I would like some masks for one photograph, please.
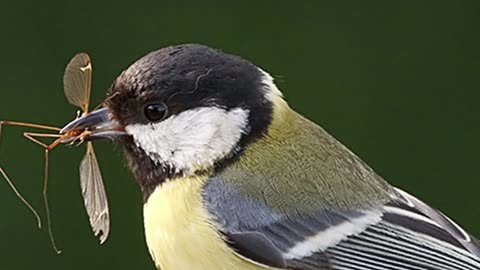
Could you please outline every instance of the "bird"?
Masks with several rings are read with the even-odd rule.
[[[123,148],[125,159],[143,195],[144,232],[149,252],[158,269],[239,270],[282,269],[309,270],[449,270],[480,269],[480,242],[444,214],[410,194],[389,184],[367,164],[320,126],[298,113],[290,107],[270,74],[246,59],[201,44],[182,44],[162,48],[147,54],[128,67],[114,80],[100,109],[77,119],[61,132],[76,128],[89,130],[91,134],[86,140],[112,139]]]

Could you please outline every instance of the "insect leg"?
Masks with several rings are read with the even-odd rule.
[[[41,223],[41,219],[37,212],[29,202],[23,197],[14,184],[8,176],[3,168],[0,165],[0,173],[19,199],[26,205],[36,218],[38,227],[40,230],[42,225]],[[0,142],[1,140],[2,132],[2,128],[4,124],[9,125],[21,125],[26,123],[24,123],[7,121],[0,121]],[[53,127],[38,125],[33,124],[36,128],[41,126],[45,128],[53,128]]]
[[[42,225],[41,222],[41,218],[33,207],[19,192],[16,187],[8,176],[5,172],[1,166],[0,167],[0,173],[4,178],[16,195],[29,209],[34,215],[37,221],[38,228],[41,229]]]
[[[47,223],[48,231],[51,243],[54,250],[59,255],[62,251],[57,248],[53,234],[52,230],[50,212],[48,200],[48,196],[47,192],[48,188],[48,177],[49,157],[49,150],[47,147],[45,150],[45,161],[44,176],[44,180],[43,195],[44,203],[47,219]]]
[[[47,227],[51,243],[54,250],[59,255],[62,251],[57,248],[53,234],[51,223],[50,211],[49,207],[48,198],[48,180],[49,158],[49,152],[55,148],[65,138],[69,135],[51,134],[37,133],[25,132],[24,135],[26,138],[39,145],[43,147],[45,152],[44,161],[45,159],[44,176],[43,197],[47,220]],[[37,137],[43,137],[58,138],[49,145],[48,145],[35,138]]]

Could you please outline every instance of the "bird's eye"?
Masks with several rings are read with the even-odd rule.
[[[147,119],[153,122],[163,120],[167,114],[168,110],[167,111],[167,106],[162,102],[158,103],[154,103],[148,104],[144,107],[144,113]]]

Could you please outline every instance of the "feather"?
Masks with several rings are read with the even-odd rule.
[[[209,212],[220,225],[231,247],[242,256],[267,266],[307,270],[314,269],[326,269],[373,270],[377,269],[420,270],[447,270],[480,269],[480,260],[477,253],[479,246],[475,239],[441,213],[405,192],[395,188],[390,201],[380,206],[368,209],[321,209],[307,216],[285,215],[262,202],[243,194],[217,176],[209,180],[203,189],[203,201]]]

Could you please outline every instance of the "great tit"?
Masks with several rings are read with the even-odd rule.
[[[203,45],[189,44],[167,47],[147,54],[122,72],[112,84],[102,109],[76,120],[68,128],[83,128],[92,132],[88,140],[113,137],[124,149],[127,163],[143,193],[145,235],[148,249],[157,267],[163,270],[205,270],[302,269],[397,270],[430,269],[447,270],[480,269],[480,242],[443,214],[408,193],[390,185],[358,157],[318,125],[291,109],[268,73],[246,60]]]

